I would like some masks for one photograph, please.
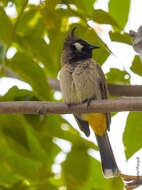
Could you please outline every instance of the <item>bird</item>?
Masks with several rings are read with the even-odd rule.
[[[101,68],[97,63],[92,57],[92,51],[100,47],[93,45],[82,39],[75,36],[75,32],[76,26],[71,32],[65,39],[62,52],[61,59],[61,64],[62,66],[60,72],[60,86],[64,101],[68,106],[76,105],[84,103],[89,106],[92,100],[100,100],[108,98],[108,88],[106,82],[105,76]],[[119,174],[119,169],[116,162],[107,133],[110,130],[111,116],[109,112],[105,113],[75,113],[74,116],[77,123],[81,131],[82,131],[88,138],[90,134],[90,130],[89,126],[92,128],[96,138],[100,153],[103,174],[105,178],[117,177]]]

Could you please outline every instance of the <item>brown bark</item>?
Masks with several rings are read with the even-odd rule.
[[[117,98],[106,100],[98,100],[92,101],[88,108],[86,102],[85,104],[75,105],[68,107],[65,103],[57,102],[48,102],[30,101],[26,101],[8,102],[0,102],[0,114],[6,114],[10,113],[11,114],[15,113],[28,114],[67,114],[77,112],[89,113],[102,112],[112,112],[131,111],[142,111],[142,98],[130,97],[125,97],[121,98]]]

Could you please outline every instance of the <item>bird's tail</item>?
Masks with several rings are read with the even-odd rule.
[[[88,113],[90,114],[85,114],[83,115],[83,119],[89,123],[94,132],[95,133],[98,144],[100,151],[103,172],[105,177],[109,178],[110,177],[114,177],[118,176],[119,172],[119,170],[116,163],[112,150],[107,133],[107,122],[106,114],[100,113]]]
[[[109,140],[107,133],[106,131],[105,134],[102,136],[96,135],[97,142],[99,147],[101,157],[102,165],[102,166],[104,177],[108,178],[113,177],[117,177],[119,174],[119,170],[116,163],[112,150]]]

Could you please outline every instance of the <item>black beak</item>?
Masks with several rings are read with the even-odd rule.
[[[101,48],[98,46],[94,46],[89,44],[89,49],[93,50],[94,49]]]

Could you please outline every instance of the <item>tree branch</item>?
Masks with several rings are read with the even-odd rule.
[[[48,82],[52,89],[56,91],[60,91],[60,89],[59,80],[58,80],[54,78],[48,78]]]
[[[108,84],[108,88],[110,93],[110,95],[115,96],[142,96],[142,85],[132,85],[116,84]]]
[[[122,174],[120,174],[120,177],[125,181],[127,181],[127,185],[126,183],[125,187],[127,190],[131,190],[136,188],[142,185],[142,176],[133,176]]]
[[[115,96],[142,96],[142,85],[132,85],[116,84],[108,84],[108,88],[109,88],[110,95]],[[49,78],[48,81],[50,85],[53,90],[60,91],[59,80],[51,78]]]
[[[117,84],[108,84],[108,87],[110,95],[115,96],[133,96],[137,97],[142,96],[142,85],[133,85]],[[52,78],[48,78],[49,85],[50,85],[52,89],[56,91],[60,91],[60,89],[59,80]],[[17,75],[15,74],[10,70],[6,68],[4,68],[4,70],[8,77],[19,79]]]
[[[25,114],[66,114],[78,112],[89,113],[112,112],[131,111],[142,111],[142,98],[129,97],[129,98],[124,97],[122,98],[117,98],[106,100],[98,100],[92,101],[89,107],[88,107],[86,103],[84,104],[72,105],[74,106],[68,107],[65,103],[57,102],[51,102],[27,101],[7,102],[0,102],[0,114],[12,114],[16,113]]]
[[[133,85],[117,84],[108,84],[108,87],[110,95],[115,96],[142,96],[142,85]],[[48,78],[49,85],[50,85],[52,89],[56,91],[60,91],[60,89],[59,80],[52,78]],[[6,68],[4,68],[4,70],[7,75],[8,76],[14,78],[19,79],[17,75],[10,70]]]

